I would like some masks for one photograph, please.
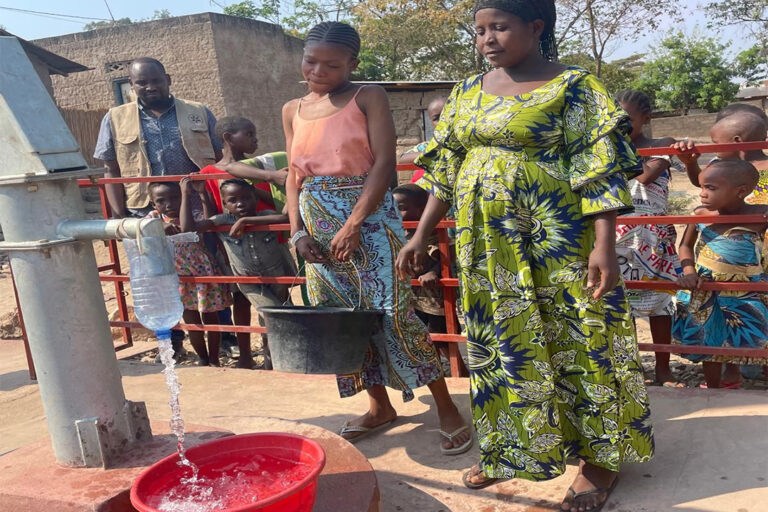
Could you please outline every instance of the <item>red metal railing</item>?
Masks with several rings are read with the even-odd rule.
[[[109,248],[110,263],[99,267],[101,281],[114,283],[118,308],[119,320],[110,322],[110,326],[122,329],[123,343],[114,348],[120,350],[132,346],[131,329],[143,327],[138,323],[129,321],[124,285],[130,278],[122,273],[116,240],[105,241]],[[443,288],[447,333],[431,334],[434,341],[449,342],[449,357],[452,375],[459,375],[459,352],[457,343],[465,342],[456,310],[458,279],[445,276],[439,282]],[[694,216],[620,217],[618,224],[632,225],[662,223],[666,224],[721,223],[763,223],[766,219],[760,215],[743,216]],[[648,344],[643,342],[638,348],[643,351],[768,358],[768,349],[755,349]],[[275,277],[207,276],[203,277],[181,277],[179,281],[198,283],[216,283],[305,284],[305,279],[292,276]],[[104,178],[79,181],[80,187],[99,187],[103,217],[108,218],[110,209],[107,200],[105,185],[137,182],[178,181],[185,176],[166,176],[162,177]],[[442,275],[450,277],[452,256],[447,229],[455,226],[455,222],[444,220],[437,225]],[[768,141],[762,142],[731,144],[712,144],[696,146],[699,153],[709,153],[768,149]],[[206,331],[264,333],[267,329],[257,326],[179,324],[178,328],[189,331]],[[752,291],[768,291],[768,283],[718,283],[710,282],[702,284],[702,289],[709,290]],[[676,283],[668,281],[626,281],[626,288],[662,290],[672,290],[679,289]],[[671,148],[645,148],[638,151],[643,156],[674,155],[682,152]],[[249,226],[247,230],[260,231],[285,231],[291,229],[287,223],[263,226]],[[232,177],[228,173],[191,176],[193,180],[224,179]],[[418,169],[415,165],[397,165],[398,172],[408,172]],[[404,222],[404,228],[414,229],[419,222]],[[31,378],[35,378],[32,360],[28,357]],[[227,231],[229,227],[219,226],[210,231]],[[413,286],[419,286],[419,281],[413,280]],[[24,330],[25,345],[28,349],[26,334]]]

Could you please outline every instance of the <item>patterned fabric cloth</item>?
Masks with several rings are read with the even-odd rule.
[[[616,248],[623,277],[627,280],[662,280],[675,281],[680,272],[680,264],[675,245],[677,237],[676,231],[673,225],[647,224],[645,225],[618,225]],[[671,172],[668,168],[652,183],[645,185],[636,180],[630,180],[629,185],[635,211],[627,215],[636,216],[666,216]],[[638,317],[661,316],[671,316],[674,312],[673,293],[648,290],[628,290],[627,295],[633,316]],[[669,161],[669,157],[654,157]]]
[[[678,292],[677,313],[673,323],[673,342],[684,345],[725,347],[768,348],[768,295],[764,292],[738,292],[724,291],[686,290]],[[763,251],[762,235],[738,226],[720,234],[704,224],[698,224],[699,238],[696,247],[697,261],[696,268],[699,275],[709,280],[720,282],[768,282],[768,276],[763,269],[762,257]],[[726,362],[740,364],[768,364],[768,359],[729,356],[685,355],[690,361]]]
[[[588,259],[596,237],[591,215],[612,211],[627,211],[632,203],[626,180],[640,173],[639,159],[629,140],[627,115],[617,107],[603,86],[584,70],[570,67],[552,81],[530,93],[507,98],[483,92],[481,74],[455,86],[427,151],[417,162],[428,170],[420,184],[443,202],[455,203],[457,214],[457,250],[467,331],[472,409],[480,447],[480,466],[486,476],[546,481],[564,473],[567,457],[576,457],[617,472],[622,462],[642,462],[651,459],[654,447],[646,389],[624,287],[620,285],[596,302],[585,286]]]
[[[181,175],[200,171],[197,166],[188,156],[183,146],[176,113],[176,108],[173,102],[170,109],[158,117],[147,111],[139,101],[139,115],[142,136],[146,141],[145,146],[150,163],[152,176]],[[115,147],[111,131],[110,113],[108,111],[102,120],[93,158],[105,161],[116,160]],[[209,135],[214,149],[221,150],[221,143],[214,135],[216,120],[212,113],[207,108]]]
[[[750,204],[768,204],[768,169],[759,170],[759,180],[755,189],[744,201]]]
[[[389,190],[377,211],[368,217],[362,226],[362,244],[351,263],[308,264],[306,273],[311,304],[316,306],[357,307],[362,292],[362,308],[384,310],[384,329],[371,340],[371,346],[360,372],[349,375],[337,375],[337,381],[341,397],[351,396],[375,385],[383,385],[402,391],[404,401],[413,400],[413,389],[429,384],[443,376],[439,357],[424,325],[414,312],[412,290],[406,283],[398,279],[394,272],[395,260],[405,237],[402,220]],[[308,231],[322,247],[329,248],[333,238],[349,217],[361,193],[365,177],[316,177],[305,179],[300,197],[301,216]]]
[[[200,313],[217,312],[232,306],[232,299],[226,284],[213,283],[209,284],[191,283],[180,283],[179,289],[184,309],[200,311]],[[173,243],[175,254],[175,266],[179,276],[191,276],[195,277],[220,275],[214,260],[201,240],[197,242],[189,242]],[[146,217],[160,219],[164,222],[180,226],[179,219],[172,219],[154,210]],[[201,221],[205,218],[198,209],[192,212],[196,221]]]

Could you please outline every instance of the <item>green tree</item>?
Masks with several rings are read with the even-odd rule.
[[[736,66],[725,58],[729,44],[724,44],[713,38],[692,36],[687,38],[681,31],[661,41],[659,46],[652,51],[652,58],[643,66],[641,75],[635,86],[653,97],[658,108],[677,111],[686,116],[689,109],[698,107],[711,112],[717,111],[732,101],[739,89],[738,85],[732,81],[737,75]]]
[[[113,21],[98,21],[90,22],[84,25],[82,31],[88,31],[103,28],[115,26],[126,25],[132,24],[134,21],[127,17],[123,17],[125,18],[120,18]]]
[[[135,21],[127,17],[122,18],[112,21],[101,21],[89,22],[83,26],[83,31],[93,30],[107,27],[132,24],[136,22],[141,22],[162,19],[166,19],[171,17],[170,11],[166,9],[159,10],[155,10],[152,17],[144,18]]]
[[[484,61],[475,48],[472,14],[473,0],[424,0],[417,2],[406,0],[370,0],[356,4],[352,11],[354,22],[361,34],[366,50],[375,59],[377,75],[382,79],[395,80],[424,80],[455,79],[463,77],[483,69]]]
[[[644,54],[636,54],[626,58],[602,63],[602,81],[611,93],[617,93],[626,89],[630,89],[639,77],[643,66]],[[582,53],[569,53],[561,56],[561,62],[568,65],[573,65],[582,67],[593,73],[596,73],[596,63],[593,57],[589,54],[581,52]]]
[[[577,53],[588,53],[594,62],[594,73],[603,79],[603,65],[613,45],[618,41],[630,42],[658,28],[662,19],[678,12],[679,0],[558,0],[559,31],[558,42],[562,46],[565,42],[578,49]]]
[[[738,27],[746,28],[757,40],[758,44],[742,53],[739,57],[739,65],[765,70],[768,66],[768,0],[722,0],[715,2],[710,2],[705,6],[710,17],[709,28],[720,28],[727,27],[731,29]],[[748,73],[740,76],[746,79],[748,84],[753,84],[760,78],[752,76]]]

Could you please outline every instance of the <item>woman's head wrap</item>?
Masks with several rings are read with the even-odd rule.
[[[476,14],[479,10],[490,8],[501,10],[517,16],[527,22],[531,22],[537,19],[543,20],[545,24],[540,40],[540,49],[543,56],[550,61],[557,61],[557,48],[555,35],[556,11],[554,0],[477,0],[475,4],[474,13]]]

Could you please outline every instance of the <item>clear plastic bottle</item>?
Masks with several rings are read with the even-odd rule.
[[[135,312],[140,323],[157,334],[159,338],[165,335],[170,336],[170,330],[182,319],[183,307],[179,293],[179,282],[175,267],[173,247],[167,237],[143,237],[141,243],[141,252],[137,240],[127,239],[123,241],[130,264],[130,282]]]
[[[135,313],[140,323],[155,332],[158,340],[159,355],[165,367],[163,371],[171,397],[169,403],[171,410],[170,428],[178,440],[177,450],[180,458],[179,464],[189,467],[192,472],[189,482],[197,482],[198,467],[186,458],[184,444],[184,424],[179,403],[180,384],[175,369],[174,352],[171,340],[171,329],[181,320],[184,310],[179,291],[179,279],[175,268],[173,242],[197,241],[197,235],[193,233],[183,233],[169,237],[142,237],[141,248],[137,240],[125,239],[124,244],[130,265],[130,281]]]

